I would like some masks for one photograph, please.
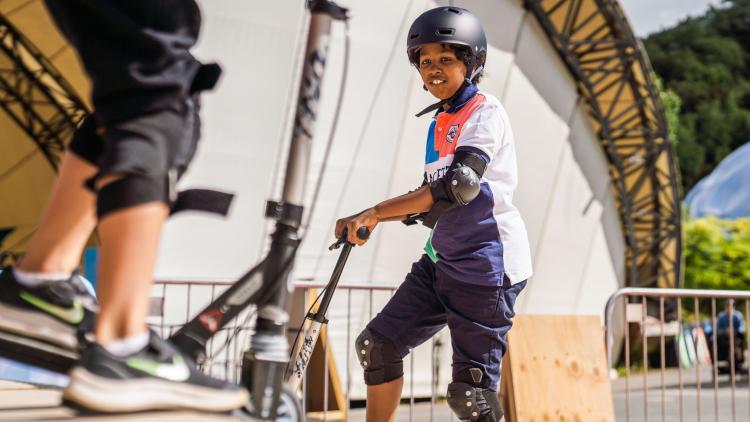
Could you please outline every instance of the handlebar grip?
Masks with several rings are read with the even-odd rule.
[[[370,232],[368,228],[363,226],[358,229],[356,234],[357,234],[358,237],[363,240],[367,240],[369,238],[370,234]]]

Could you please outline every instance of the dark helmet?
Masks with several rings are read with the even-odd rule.
[[[483,65],[486,57],[487,45],[485,34],[479,19],[466,9],[455,7],[439,7],[425,11],[415,20],[408,31],[407,46],[407,53],[411,63],[418,68],[419,52],[421,46],[431,43],[439,43],[467,47],[470,54],[468,59],[472,62],[467,64],[467,69],[469,73]]]

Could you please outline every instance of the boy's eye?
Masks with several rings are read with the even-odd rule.
[[[442,57],[438,59],[442,64],[448,64],[452,63],[453,59],[449,57]],[[425,59],[420,62],[420,67],[424,67],[428,66],[433,63],[431,59]]]

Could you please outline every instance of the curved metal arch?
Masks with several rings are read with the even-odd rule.
[[[78,125],[88,113],[86,107],[73,88],[42,53],[24,36],[16,29],[4,15],[0,14],[0,106],[36,144],[52,167],[56,170],[65,147]]]
[[[676,287],[681,285],[681,258],[682,238],[680,198],[677,167],[668,137],[665,116],[647,56],[615,0],[524,0],[525,8],[532,12],[566,65],[578,82],[579,93],[585,100],[607,157],[618,207],[625,234],[627,267],[626,285],[648,287]]]

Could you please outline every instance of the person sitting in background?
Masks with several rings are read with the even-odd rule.
[[[735,303],[734,299],[727,299],[725,306],[725,310],[721,312],[717,315],[717,321],[716,328],[718,334],[727,333],[729,332],[730,322],[730,314],[736,334],[737,333],[745,334],[745,322],[742,313],[735,308]]]
[[[718,313],[716,320],[716,326],[715,339],[711,338],[709,344],[713,347],[714,340],[716,344],[716,353],[715,358],[718,365],[719,363],[718,372],[721,374],[729,374],[732,370],[731,360],[734,360],[734,371],[737,373],[748,373],[744,365],[745,333],[746,332],[744,319],[741,312],[735,309],[734,299],[728,299],[725,304],[725,310]],[[735,332],[730,336],[730,321]],[[734,352],[732,356],[732,344],[734,349]]]

